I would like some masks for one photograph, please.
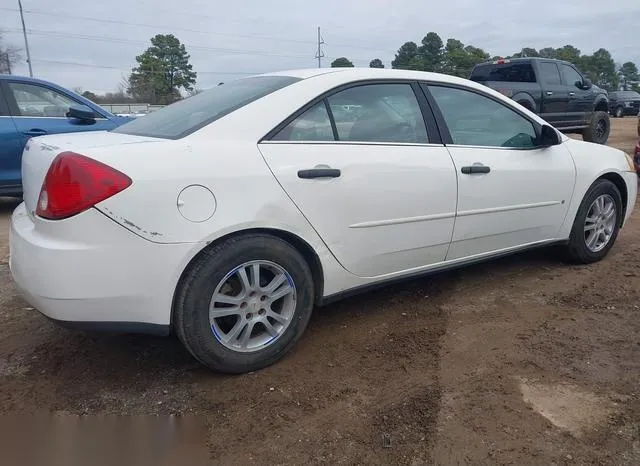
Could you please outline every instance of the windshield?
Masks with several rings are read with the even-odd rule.
[[[118,127],[112,132],[169,139],[179,139],[236,110],[264,96],[300,80],[301,79],[287,76],[261,76],[241,79],[220,85],[199,94],[192,96]]]

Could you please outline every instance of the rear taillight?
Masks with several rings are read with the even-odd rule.
[[[132,182],[130,178],[122,173],[102,163],[79,154],[71,152],[65,152],[58,155],[53,161],[44,180],[36,210],[37,215],[46,219],[57,220],[71,217],[120,192],[130,186]]]

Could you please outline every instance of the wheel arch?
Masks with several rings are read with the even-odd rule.
[[[607,180],[613,183],[618,189],[620,193],[622,201],[623,211],[621,216],[620,227],[624,221],[626,210],[627,212],[628,200],[628,196],[627,187],[625,182],[623,178],[618,173],[612,172],[602,174],[598,179],[597,177],[596,181],[602,179]]]
[[[601,111],[608,112],[609,110],[609,105],[607,101],[604,97],[599,98],[595,103],[594,111]]]
[[[311,270],[314,286],[314,303],[317,305],[322,299],[324,287],[324,271],[319,257],[316,252],[310,244],[299,236],[293,233],[283,230],[275,228],[248,228],[228,233],[210,242],[193,256],[186,265],[181,273],[173,293],[170,323],[171,327],[173,327],[175,309],[175,303],[178,292],[183,283],[184,279],[191,268],[198,258],[208,250],[214,247],[220,243],[234,237],[238,237],[246,235],[260,233],[278,238],[286,242],[298,251],[304,258]]]

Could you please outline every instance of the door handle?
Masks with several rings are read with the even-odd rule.
[[[479,165],[465,166],[461,168],[461,172],[464,174],[485,174],[490,172],[490,167],[485,165],[477,164]]]
[[[47,134],[47,131],[39,128],[34,128],[27,130],[24,134],[31,136],[38,136]]]
[[[551,91],[546,91],[546,95],[548,96],[552,96],[553,94],[553,92]]]
[[[340,169],[326,168],[314,168],[312,169],[298,170],[298,177],[302,179],[327,178],[335,178],[340,177],[341,173]]]
[[[576,96],[575,95],[575,92],[569,92],[569,96],[572,97]]]

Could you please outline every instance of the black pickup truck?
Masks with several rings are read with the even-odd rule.
[[[568,133],[581,133],[585,141],[603,144],[607,142],[610,130],[610,122],[608,113],[609,105],[607,93],[594,85],[575,68],[571,63],[559,60],[539,58],[518,58],[514,59],[503,59],[476,65],[472,71],[470,79],[492,88],[509,97],[540,116],[561,131]]]

